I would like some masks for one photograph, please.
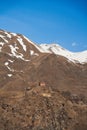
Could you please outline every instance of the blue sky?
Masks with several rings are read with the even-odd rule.
[[[64,48],[68,49],[72,51],[80,51],[87,50],[87,5],[87,1],[85,0],[0,0],[0,27],[1,29],[13,32],[18,33],[24,34],[26,36],[31,40],[36,43],[57,43],[64,47]]]

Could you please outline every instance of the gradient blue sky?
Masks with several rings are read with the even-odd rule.
[[[72,51],[80,51],[87,50],[87,1],[85,0],[0,0],[0,27],[1,29],[9,31],[23,34],[29,38],[31,40],[36,43],[57,43],[64,47],[64,48],[68,49]]]

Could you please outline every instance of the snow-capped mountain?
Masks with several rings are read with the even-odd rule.
[[[64,82],[65,84],[68,82],[67,79],[67,77],[74,77],[70,79],[70,80],[74,78],[78,80],[79,79],[79,83],[80,81],[81,76],[83,80],[87,79],[86,77],[87,59],[87,51],[80,52],[76,53],[71,52],[65,49],[59,45],[57,44],[40,44],[38,45],[34,43],[23,35],[9,32],[2,30],[0,30],[0,73],[0,77],[2,80],[2,81],[0,85],[1,86],[5,85],[6,80],[9,78],[15,77],[15,80],[19,80],[17,79],[16,79],[19,74],[23,76],[22,77],[18,79],[22,79],[26,81],[26,84],[28,81],[41,79],[48,80],[49,83],[53,82],[51,83],[57,84],[53,86],[55,86],[60,82],[61,85],[61,79],[58,83],[57,80],[62,78],[66,79]],[[55,77],[55,74],[57,78],[52,78]],[[58,74],[61,73],[61,76]],[[19,82],[20,81],[15,81],[15,82]],[[78,74],[80,77],[78,78]],[[86,83],[86,81],[83,82]],[[77,78],[76,76],[77,74]]]
[[[69,60],[73,62],[76,62],[83,63],[87,62],[87,51],[79,52],[76,53],[72,52],[69,51],[60,46],[61,45],[55,44],[41,44],[40,47],[42,50],[42,52],[50,53],[54,53],[54,54],[63,56],[67,58]]]
[[[60,46],[61,45],[55,44],[42,44],[38,45],[34,44],[34,43],[24,36],[19,34],[12,33],[1,30],[0,31],[0,51],[3,51],[7,53],[11,56],[17,57],[18,58],[22,58],[20,59],[27,61],[31,59],[29,59],[30,55],[33,56],[38,56],[40,52],[41,53],[47,53],[54,54],[62,56],[66,58],[70,61],[71,61],[75,63],[80,62],[78,63],[82,63],[82,64],[87,62],[87,51],[80,52],[74,53],[67,50]]]
[[[37,46],[32,42],[24,36],[19,34],[12,33],[1,30],[0,31],[0,52],[4,52],[8,54],[10,56],[22,59],[23,60],[28,61],[30,57],[31,56],[35,56],[36,54],[36,57],[39,53],[40,52],[38,46]]]

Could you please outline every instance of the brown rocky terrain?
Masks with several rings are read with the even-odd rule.
[[[8,32],[0,30],[0,130],[87,130],[87,61],[83,64],[79,63],[70,61],[65,57],[51,53],[42,53],[39,47],[22,35]]]

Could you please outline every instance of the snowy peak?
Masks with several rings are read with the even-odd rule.
[[[60,46],[61,45],[56,44],[40,44],[40,48],[41,48],[43,52],[55,53],[55,54],[59,52],[57,51],[66,50],[64,49]]]
[[[67,56],[71,54],[71,52],[70,52],[59,45],[57,44],[41,44],[40,46],[44,53],[45,52],[54,53],[54,54],[63,56]]]
[[[75,63],[83,63],[81,64],[86,63],[87,63],[87,51],[79,52],[73,53],[75,52],[71,52],[65,49],[59,45],[57,44],[41,44],[40,47],[42,50],[42,52],[48,53],[52,53],[58,55],[66,57],[69,61],[71,61]]]

